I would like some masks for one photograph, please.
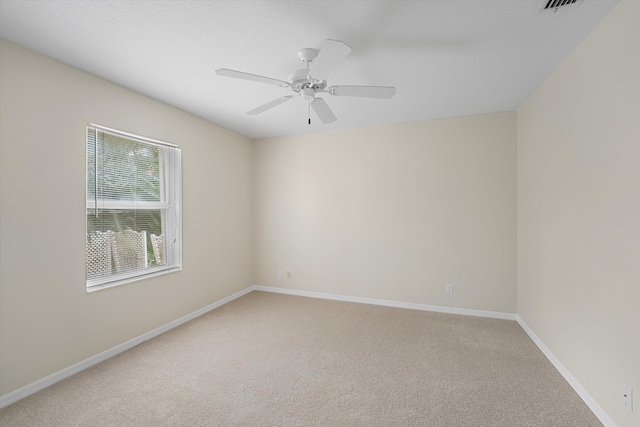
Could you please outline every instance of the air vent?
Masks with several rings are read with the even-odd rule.
[[[541,5],[537,13],[550,12],[556,12],[558,9],[567,7],[568,6],[577,6],[585,0],[543,0]]]

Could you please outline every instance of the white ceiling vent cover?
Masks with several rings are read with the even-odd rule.
[[[584,0],[543,0],[541,5],[538,10],[537,14],[549,12],[556,12],[559,8],[563,8],[567,6],[577,6],[581,4]]]

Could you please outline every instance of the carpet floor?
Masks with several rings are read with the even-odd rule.
[[[378,426],[601,426],[600,422],[515,321],[480,318],[292,296],[254,291],[198,318],[0,410],[0,425],[7,426]]]

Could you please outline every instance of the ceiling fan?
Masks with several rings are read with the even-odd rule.
[[[329,39],[323,45],[319,52],[309,48],[304,48],[298,52],[298,56],[305,64],[305,68],[297,70],[290,74],[287,81],[280,80],[253,74],[222,68],[215,71],[217,75],[269,84],[291,89],[295,94],[283,96],[258,107],[248,112],[249,115],[257,115],[293,99],[299,97],[308,102],[322,123],[327,124],[338,120],[322,98],[316,97],[317,93],[326,93],[333,96],[345,96],[384,99],[389,99],[393,97],[396,91],[395,87],[387,86],[327,86],[327,77],[347,55],[351,52],[351,48],[343,42]]]

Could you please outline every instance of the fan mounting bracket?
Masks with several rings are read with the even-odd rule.
[[[308,48],[303,48],[298,52],[298,56],[303,62],[308,63],[312,61],[317,57],[317,53],[314,49]]]

